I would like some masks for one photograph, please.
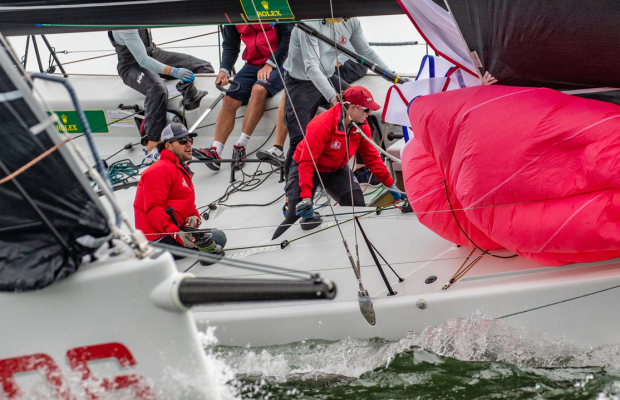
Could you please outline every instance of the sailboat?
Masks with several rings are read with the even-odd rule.
[[[282,183],[276,166],[248,162],[243,172],[229,173],[227,164],[216,174],[197,162],[192,163],[198,203],[206,225],[224,230],[228,237],[227,258],[321,275],[338,286],[338,297],[329,303],[301,300],[266,303],[209,304],[193,306],[192,317],[201,332],[216,326],[223,345],[258,346],[293,342],[308,338],[334,340],[348,337],[398,339],[456,317],[466,318],[478,313],[513,326],[548,333],[588,346],[615,343],[619,321],[613,317],[620,286],[620,261],[609,259],[560,266],[546,265],[524,257],[498,258],[489,255],[510,257],[515,253],[505,249],[487,251],[446,240],[420,223],[421,213],[383,203],[381,189],[367,189],[369,207],[352,209],[338,206],[320,208],[324,223],[309,233],[296,224],[274,243],[270,238],[282,217]],[[619,14],[613,4],[599,0],[584,13],[569,11],[581,6],[575,1],[534,5],[527,1],[501,2],[501,6],[492,6],[490,1],[436,2],[425,0],[333,2],[334,15],[348,16],[405,12],[438,55],[437,65],[445,61],[452,66],[438,74],[423,68],[418,75],[443,80],[437,85],[420,80],[397,86],[371,73],[356,83],[367,87],[376,98],[400,98],[407,108],[422,85],[427,91],[423,97],[445,89],[479,85],[486,70],[503,84],[545,87],[613,102],[617,78],[611,69],[618,33],[607,24],[598,24],[600,15],[617,22]],[[50,2],[31,11],[18,4],[1,14],[12,34],[25,33],[39,23],[40,33],[113,29],[113,23],[131,27],[180,23],[240,23],[266,21],[244,2],[209,6],[188,0],[187,7],[196,13],[186,20],[175,10],[168,14],[145,11],[141,2],[126,1],[127,12],[113,19],[106,2],[93,2],[87,7],[76,7],[72,15],[84,17],[84,24],[75,24],[66,13],[56,12],[46,16],[45,6],[69,7],[68,2]],[[93,127],[95,144],[108,164],[128,160],[114,194],[120,208],[131,217],[137,175],[132,172],[143,156],[133,143],[139,140],[134,116],[119,117],[119,103],[140,112],[144,98],[122,84],[118,77],[69,77],[84,108],[97,113],[102,124]],[[386,153],[398,160],[407,141],[398,137],[412,135],[406,115],[385,104],[386,112],[373,122],[383,141]],[[203,118],[197,129],[196,147],[208,147],[219,106],[204,115],[220,94],[212,89],[192,115],[183,112],[179,99],[170,96],[169,110],[186,119],[188,126]],[[246,279],[270,279],[275,272],[232,268],[222,262],[205,267],[189,257],[174,264],[175,269],[205,278]],[[248,150],[250,154],[269,143],[280,95],[269,99],[266,113]],[[291,1],[282,9],[297,18],[331,18],[330,2],[315,4]],[[58,97],[56,85],[37,79],[33,86],[53,111],[71,110],[69,102]],[[360,308],[360,279],[373,305],[372,321]],[[579,48],[579,58],[562,58],[575,50],[570,46],[557,44],[570,36],[577,43],[590,45]],[[359,262],[359,281],[342,242],[346,239]],[[404,190],[402,167],[388,157],[386,161]],[[198,88],[213,88],[215,76],[201,76],[196,79]],[[154,5],[170,10],[170,0]],[[38,293],[42,298],[60,282]],[[315,204],[326,204],[331,198],[316,199]],[[393,117],[394,113],[401,123],[388,123]],[[408,85],[417,89],[406,95]],[[183,313],[186,325],[193,321]],[[81,136],[75,143],[87,144]],[[563,10],[561,24],[557,12]],[[102,12],[92,13],[93,6]]]

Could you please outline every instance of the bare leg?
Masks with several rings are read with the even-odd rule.
[[[223,100],[221,109],[216,120],[215,135],[214,140],[219,142],[225,144],[234,127],[235,123],[236,112],[242,104],[242,101],[234,99],[226,95]]]
[[[158,142],[154,141],[148,141],[147,146],[147,150],[146,148],[147,153],[151,152],[156,146]]]
[[[274,145],[279,145],[277,146],[283,147],[288,133],[287,127],[284,123],[284,106],[286,93],[284,92],[281,98],[281,101],[278,108],[276,124],[276,136]]]
[[[261,85],[255,84],[252,89],[250,100],[244,117],[242,128],[242,132],[250,136],[251,136],[264,114],[265,110],[266,98],[269,93],[266,88]]]

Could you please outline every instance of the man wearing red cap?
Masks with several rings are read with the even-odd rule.
[[[285,190],[288,200],[288,213],[285,220],[276,231],[272,239],[279,237],[287,228],[301,217],[303,220],[302,229],[312,229],[320,224],[321,218],[314,211],[312,199],[317,186],[321,185],[319,175],[328,194],[342,206],[365,206],[363,192],[348,166],[348,161],[359,151],[366,165],[390,191],[396,201],[404,199],[404,195],[400,193],[377,151],[367,140],[362,137],[353,125],[353,120],[368,137],[372,134],[366,120],[367,116],[380,108],[368,90],[361,86],[351,86],[343,94],[343,103],[337,104],[329,110],[317,116],[308,124],[305,139],[297,146],[289,172]],[[319,173],[315,169],[315,163]]]

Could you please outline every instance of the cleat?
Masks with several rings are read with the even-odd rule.
[[[244,160],[246,155],[246,151],[244,146],[239,146],[235,145],[234,144],[233,149],[232,159],[237,160],[241,160],[236,162],[235,161],[234,166],[235,170],[239,170],[241,169],[245,166],[245,162],[239,162],[243,160]]]
[[[353,172],[356,178],[360,184],[365,183],[372,187],[376,187],[382,184],[377,177],[373,175],[371,171],[365,166]]]
[[[282,164],[285,162],[285,157],[283,151],[273,146],[265,150],[259,150],[257,153],[257,159],[264,161],[274,161],[278,162]]]
[[[192,149],[192,155],[196,158],[200,160],[213,160],[222,159],[218,155],[215,147],[208,149],[207,148],[201,149]],[[220,171],[220,163],[206,163],[207,167],[214,171]]]

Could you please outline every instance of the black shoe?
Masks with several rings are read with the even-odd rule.
[[[239,146],[235,145],[234,144],[233,149],[232,159],[239,160],[244,160],[246,155],[246,151],[244,146]],[[245,162],[235,162],[234,165],[235,170],[239,170],[243,168],[245,166]]]
[[[309,230],[314,229],[321,225],[323,221],[322,218],[318,212],[315,212],[313,218],[306,219],[302,219],[300,223],[302,230]]]
[[[381,184],[380,180],[365,166],[357,170],[353,173],[360,184],[365,183],[372,187],[376,187]]]
[[[190,111],[198,108],[203,97],[205,97],[207,93],[200,90],[196,88],[193,81],[187,82],[179,81],[176,86],[177,90],[182,94],[183,98],[182,104],[186,111]]]
[[[215,146],[210,149],[192,149],[192,155],[196,158],[200,160],[215,160],[222,159],[218,156]],[[220,171],[221,163],[205,163],[207,167],[214,171]]]

